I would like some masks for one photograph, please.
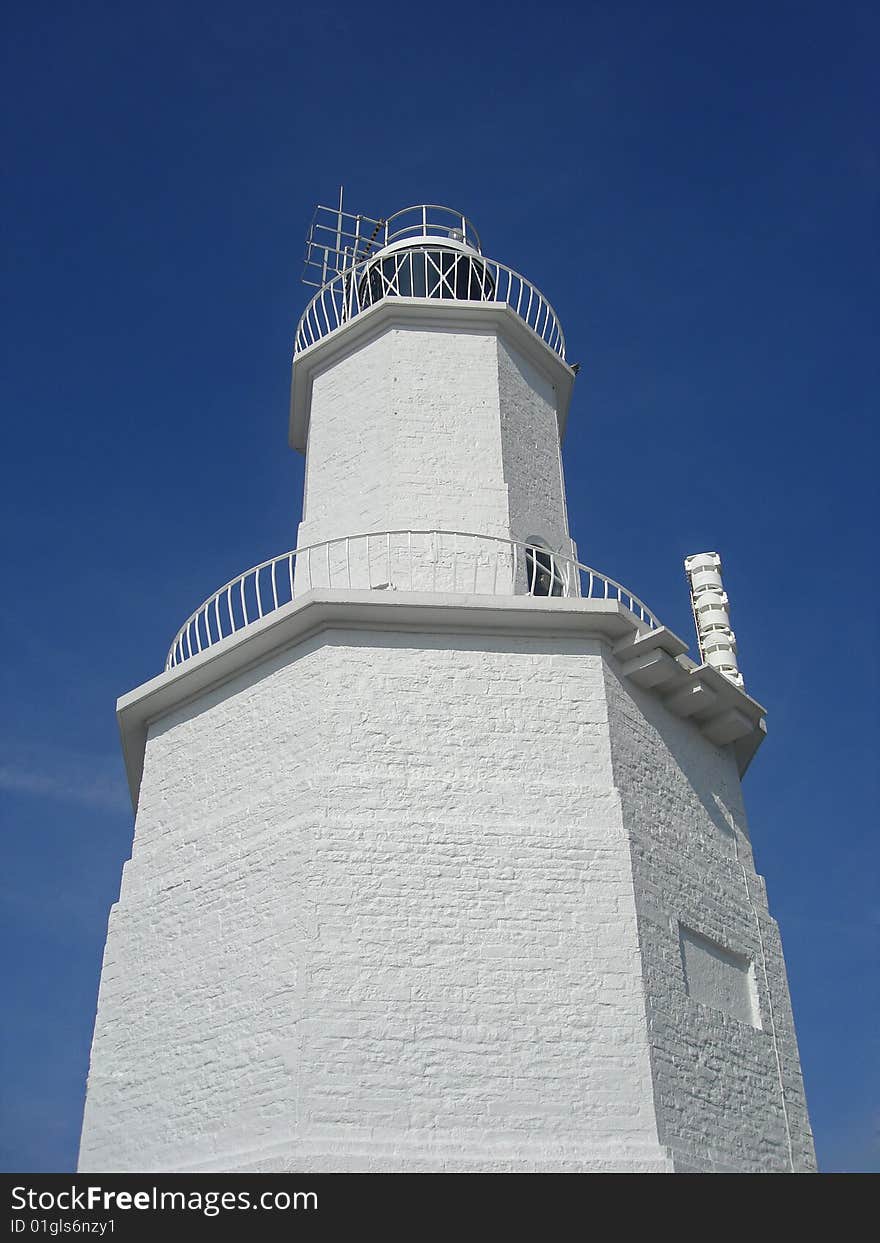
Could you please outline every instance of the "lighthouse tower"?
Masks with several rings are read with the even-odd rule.
[[[635,594],[579,560],[568,526],[560,451],[575,376],[554,309],[531,282],[485,254],[472,223],[446,208],[417,207],[379,221],[339,208],[317,210],[306,256],[318,288],[296,329],[290,443],[307,457],[297,549],[254,567],[214,592],[178,631],[163,673],[119,700],[118,714],[136,817],[134,844],[109,921],[80,1150],[81,1171],[803,1171],[815,1166],[779,933],[754,864],[739,782],[765,733],[764,710],[744,689],[717,555],[699,553],[686,564],[699,637],[696,659]]]

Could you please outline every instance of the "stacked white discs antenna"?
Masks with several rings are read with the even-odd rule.
[[[690,585],[691,599],[701,660],[717,670],[739,687],[743,687],[743,679],[738,667],[736,640],[730,625],[729,600],[723,588],[721,572],[721,559],[717,552],[706,552],[686,557],[684,564]]]

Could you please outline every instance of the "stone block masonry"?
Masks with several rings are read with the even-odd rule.
[[[620,792],[624,822],[631,847],[659,1133],[676,1158],[677,1168],[711,1171],[814,1171],[815,1163],[778,927],[769,913],[763,879],[756,875],[738,773],[730,748],[716,748],[689,723],[672,717],[660,700],[623,680],[613,661],[605,669],[615,785]],[[750,1012],[737,1014],[735,1001],[707,1003],[689,995],[683,936],[704,944],[709,952],[739,963],[749,976]]]
[[[296,542],[301,547],[360,532],[417,529],[464,531],[516,540],[538,539],[566,556],[573,551],[567,528],[555,389],[539,369],[495,330],[465,331],[452,322],[447,329],[396,325],[367,341],[315,377],[311,396],[303,519]]]
[[[599,639],[534,635],[423,634],[339,629],[314,634],[168,713],[150,727],[132,854],[110,922],[80,1155],[81,1170],[627,1170],[808,1168],[811,1159],[778,942],[751,859],[733,759],[619,677],[609,647]],[[755,961],[762,1019],[772,996],[776,1037],[706,1008],[686,994],[677,921]],[[785,1120],[774,1048],[779,1051],[786,1091]]]

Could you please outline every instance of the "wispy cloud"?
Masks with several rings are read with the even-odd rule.
[[[0,750],[0,790],[84,805],[95,809],[116,812],[127,811],[130,805],[121,764],[118,759],[47,747],[27,748],[3,746]]]

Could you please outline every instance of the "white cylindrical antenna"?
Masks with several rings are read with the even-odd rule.
[[[724,591],[721,573],[721,557],[715,552],[707,552],[686,557],[684,564],[689,583],[699,651],[702,662],[715,668],[738,687],[743,688],[743,679],[738,667],[736,640],[730,625],[728,598]]]

